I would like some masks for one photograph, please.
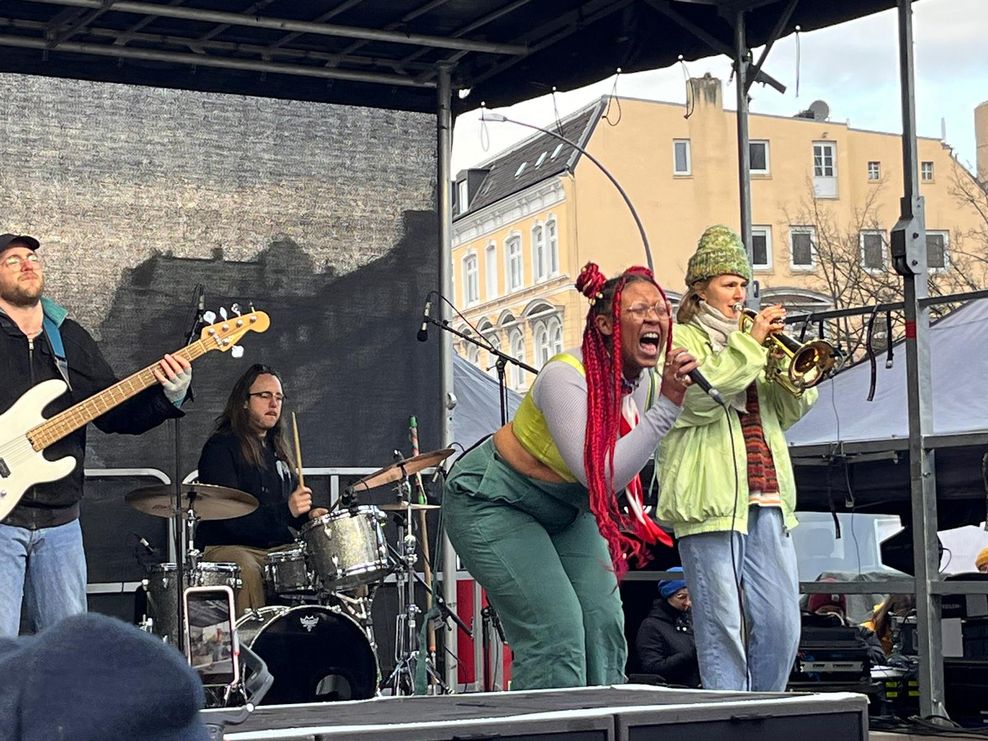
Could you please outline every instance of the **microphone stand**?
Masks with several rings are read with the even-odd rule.
[[[472,336],[466,334],[454,328],[445,320],[439,321],[430,316],[425,316],[428,322],[496,356],[497,360],[495,364],[498,382],[501,427],[508,423],[507,401],[506,366],[510,363],[535,375],[539,372],[533,367]],[[486,664],[490,663],[492,636],[492,629],[495,630],[502,646],[505,642],[500,622],[493,605],[489,604],[481,611],[481,626],[480,630],[483,646],[484,666],[484,690],[489,691],[493,689],[496,667],[491,667],[488,675]]]
[[[184,625],[184,607],[183,600],[185,585],[185,572],[186,534],[182,519],[183,509],[181,461],[181,432],[180,418],[173,418],[174,444],[173,458],[174,464],[175,515],[173,522],[177,544],[176,555],[176,580],[177,598],[176,602],[177,626],[177,639],[180,645],[175,647],[180,651],[185,652]],[[186,336],[185,347],[192,343],[198,330],[203,324],[203,308],[204,288],[203,284],[197,284],[194,290],[194,308]],[[187,398],[193,399],[191,381],[187,393]]]

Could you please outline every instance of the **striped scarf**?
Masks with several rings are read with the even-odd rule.
[[[749,491],[767,494],[779,491],[778,483],[772,453],[768,446],[763,431],[756,383],[752,383],[746,390],[746,401],[747,413],[739,413],[747,459],[747,475]]]

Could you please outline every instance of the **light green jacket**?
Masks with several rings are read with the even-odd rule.
[[[682,412],[674,426],[662,440],[657,451],[660,491],[657,514],[659,521],[672,526],[677,537],[707,532],[727,531],[732,529],[747,533],[748,497],[746,453],[739,416],[735,409],[726,411],[700,389],[692,386],[686,393]],[[686,347],[700,362],[703,375],[727,398],[744,390],[756,380],[764,436],[772,454],[779,486],[785,525],[789,530],[798,523],[794,515],[796,495],[792,466],[783,432],[809,410],[819,394],[816,389],[808,389],[799,400],[774,383],[766,382],[764,372],[768,350],[745,333],[737,331],[730,333],[725,349],[715,355],[706,331],[696,324],[674,325],[674,346]],[[737,474],[737,494],[731,477]]]

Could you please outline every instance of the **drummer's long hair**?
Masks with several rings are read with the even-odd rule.
[[[584,267],[575,285],[592,303],[587,314],[582,346],[582,353],[587,385],[587,412],[585,432],[584,463],[589,492],[589,502],[600,532],[607,542],[615,573],[619,578],[627,571],[630,560],[642,566],[652,558],[646,544],[650,539],[640,522],[620,510],[613,484],[613,463],[616,444],[620,431],[623,367],[621,344],[621,297],[626,284],[643,281],[656,286],[669,314],[669,303],[661,287],[647,268],[636,266],[609,280],[599,271],[598,266],[591,262]],[[597,327],[596,318],[601,315],[610,316],[613,332],[607,337]],[[667,357],[671,346],[671,326],[667,326],[664,353]]]
[[[216,419],[215,432],[229,432],[235,435],[240,443],[242,456],[249,463],[258,468],[264,467],[264,452],[259,437],[250,429],[248,409],[250,398],[250,388],[260,375],[271,375],[281,380],[280,374],[271,367],[260,364],[253,364],[235,383],[223,411]],[[276,457],[288,463],[291,459],[286,440],[284,426],[284,414],[267,434],[267,440],[274,446]]]

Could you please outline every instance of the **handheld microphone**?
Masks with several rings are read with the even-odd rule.
[[[700,388],[719,404],[723,407],[725,403],[718,389],[710,384],[710,383],[703,375],[699,369],[694,369],[687,374],[694,384]]]
[[[426,300],[423,312],[423,321],[417,333],[417,340],[424,343],[428,337],[428,327],[431,311],[431,293]]]

